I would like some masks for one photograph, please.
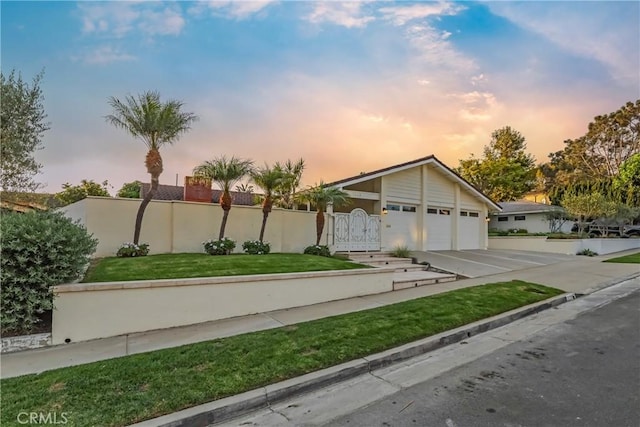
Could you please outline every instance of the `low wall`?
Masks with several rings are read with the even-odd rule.
[[[602,255],[608,254],[631,249],[640,249],[640,239],[634,238],[602,238],[580,239],[548,239],[544,236],[540,237],[500,236],[502,237],[489,237],[489,242],[488,249],[505,250],[518,250],[568,254],[576,254],[584,249],[588,249]]]
[[[393,268],[366,269],[296,273],[168,280],[95,283],[62,285],[53,288],[56,295],[52,329],[52,344],[74,342],[200,323],[210,321],[301,306],[354,297],[393,291]]]

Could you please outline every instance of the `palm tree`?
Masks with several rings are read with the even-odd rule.
[[[107,122],[128,132],[133,136],[142,140],[148,149],[145,161],[146,168],[151,177],[150,191],[144,196],[137,213],[134,234],[134,243],[138,245],[144,211],[155,194],[159,184],[159,177],[163,170],[163,164],[159,149],[166,144],[171,144],[177,141],[180,135],[189,130],[192,123],[197,120],[197,116],[193,113],[181,111],[184,103],[174,100],[161,103],[159,91],[147,91],[135,97],[129,95],[122,101],[114,97],[108,98],[108,103],[114,111],[105,117]]]
[[[226,156],[223,156],[210,161],[206,161],[193,169],[194,175],[211,179],[217,184],[223,192],[220,198],[220,205],[223,210],[223,216],[220,228],[219,239],[223,239],[228,217],[232,204],[232,199],[230,193],[230,188],[251,171],[253,162],[249,160],[240,159],[232,156],[229,160]]]
[[[264,233],[268,216],[272,209],[273,204],[277,196],[276,191],[281,184],[284,178],[284,173],[279,167],[270,167],[266,165],[262,168],[259,168],[251,172],[251,177],[254,183],[264,191],[262,206],[263,217],[259,240],[261,242],[263,241]]]
[[[279,196],[277,202],[282,208],[292,209],[294,205],[295,201],[296,190],[300,185],[302,175],[306,166],[303,158],[301,158],[295,163],[288,159],[284,164],[277,162],[275,164],[275,168],[281,170],[283,174],[283,178],[277,190]]]
[[[334,187],[329,187],[321,181],[320,184],[310,188],[299,195],[302,201],[308,202],[315,206],[317,210],[316,219],[316,245],[319,245],[323,231],[325,222],[324,214],[328,205],[332,205],[337,207],[349,204],[351,200],[346,192]]]

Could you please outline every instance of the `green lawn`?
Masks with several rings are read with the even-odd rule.
[[[100,259],[90,267],[83,281],[85,283],[96,282],[142,280],[226,276],[316,271],[339,270],[361,268],[368,268],[362,265],[340,259],[310,255],[285,253],[277,253],[265,255],[249,255],[241,254],[225,256],[211,256],[206,254],[188,253],[181,254],[165,254],[142,257],[122,258],[113,257]]]
[[[520,281],[512,281],[457,290],[433,296],[280,328],[103,361],[31,375],[1,380],[2,396],[1,425],[16,425],[16,416],[20,411],[66,412],[70,414],[67,426],[121,426],[173,412],[375,353],[519,307],[562,294],[560,290]]]
[[[603,262],[622,263],[631,263],[640,264],[640,252],[637,253],[628,255],[620,257],[614,258],[605,261]]]

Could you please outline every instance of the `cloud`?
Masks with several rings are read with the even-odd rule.
[[[448,95],[452,98],[457,99],[462,102],[463,105],[458,114],[462,120],[474,122],[485,121],[491,120],[500,106],[494,94],[487,92],[482,92],[474,91],[465,93]]]
[[[416,4],[408,6],[397,6],[380,8],[379,11],[383,14],[384,18],[390,21],[396,26],[400,26],[404,25],[410,21],[417,19],[424,19],[432,16],[455,15],[465,9],[462,5],[447,2],[434,3]]]
[[[418,57],[430,65],[442,68],[452,69],[459,73],[471,73],[477,68],[475,61],[457,50],[449,38],[451,33],[444,31],[440,31],[427,24],[415,24],[407,27],[405,34],[411,45],[418,53]]]
[[[542,36],[564,49],[576,55],[597,60],[605,65],[615,77],[624,81],[638,84],[638,66],[640,62],[640,42],[638,30],[640,23],[640,5],[636,2],[582,2],[578,5],[573,2],[488,2],[487,5],[493,14],[503,17],[519,26]]]
[[[277,1],[271,0],[257,0],[253,1],[249,0],[244,0],[222,1],[215,0],[211,1],[203,1],[195,3],[195,5],[188,10],[191,15],[201,15],[208,11],[215,15],[239,20],[246,19],[262,11],[270,5],[277,3]]]
[[[366,3],[361,1],[341,2],[320,1],[315,4],[311,13],[305,17],[306,20],[315,24],[329,23],[350,28],[362,28],[375,19],[373,16],[366,16],[362,10],[362,6]]]
[[[110,2],[86,2],[77,4],[82,22],[82,29],[83,33],[115,38],[120,38],[137,31],[147,36],[162,35],[176,35],[180,34],[185,24],[179,4],[174,4],[167,6],[161,3],[151,2],[127,2],[114,1]]]
[[[80,57],[74,57],[75,60],[79,59],[87,64],[98,65],[102,65],[115,62],[130,61],[137,59],[135,57],[111,46],[103,46]]]

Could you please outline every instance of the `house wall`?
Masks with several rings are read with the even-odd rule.
[[[436,168],[428,168],[427,193],[428,194],[427,201],[428,205],[432,206],[447,207],[454,207],[455,190],[454,183],[449,180]]]
[[[53,313],[52,344],[61,344],[68,340],[75,342],[159,329],[195,324],[209,321],[314,304],[329,301],[392,291],[394,268],[377,268],[336,271],[189,279],[100,283],[64,285],[53,288],[56,295],[56,309]]]
[[[202,242],[211,238],[217,239],[222,218],[222,210],[218,204],[172,201],[151,201],[146,209],[142,225],[140,241],[149,243],[151,254],[164,253],[203,252]],[[68,217],[79,220],[99,241],[95,257],[113,256],[122,243],[132,241],[136,214],[140,203],[140,199],[130,199],[89,197],[61,209]],[[270,243],[272,252],[301,252],[305,247],[314,243],[316,239],[315,212],[297,211],[274,208],[267,220],[264,240]],[[236,252],[242,252],[242,243],[247,240],[258,240],[262,220],[262,211],[260,207],[246,206],[233,206],[229,214],[225,235],[237,241]],[[322,242],[326,244],[327,226],[325,226]]]
[[[421,173],[419,167],[408,169],[382,177],[384,181],[388,202],[402,202],[412,204],[419,204],[421,201],[422,188],[421,187]]]
[[[500,214],[492,216],[489,225],[490,229],[503,230],[516,229],[514,228],[525,229],[530,233],[546,233],[550,232],[550,223],[546,218],[545,213],[523,213],[521,214]],[[569,233],[573,225],[573,221],[566,221],[562,226],[560,231],[564,233]],[[525,215],[525,221],[515,221],[515,215]],[[498,221],[498,217],[508,217],[507,221]]]

